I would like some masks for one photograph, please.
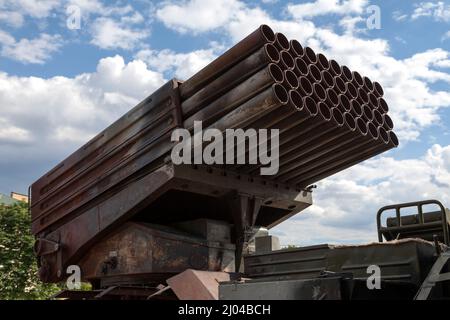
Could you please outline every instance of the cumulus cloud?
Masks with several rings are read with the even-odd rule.
[[[421,157],[414,159],[395,160],[395,151],[391,151],[391,156],[385,156],[370,160],[342,172],[319,183],[313,194],[315,204],[290,220],[276,227],[273,232],[281,237],[283,244],[316,244],[321,242],[344,243],[356,243],[376,241],[376,213],[380,207],[390,204],[429,199],[437,199],[450,206],[450,146],[443,146],[435,144]]]
[[[413,20],[422,17],[431,17],[437,21],[450,21],[450,4],[446,3],[442,1],[436,2],[422,2],[416,5],[411,17]]]
[[[42,64],[51,57],[51,54],[57,51],[62,45],[62,40],[60,35],[51,35],[44,33],[38,37],[33,39],[29,39],[23,38],[18,41],[9,34],[1,30],[0,31],[0,45],[1,49],[0,54],[5,57],[27,64]]]
[[[95,20],[92,27],[92,38],[91,43],[103,49],[115,49],[119,48],[128,50],[133,49],[138,45],[140,41],[149,35],[148,31],[141,29],[128,27],[130,21],[126,19],[118,22],[110,18],[101,17]]]
[[[73,151],[163,84],[165,80],[160,73],[150,70],[143,61],[135,60],[126,63],[120,55],[99,60],[96,72],[81,74],[73,78],[57,76],[47,79],[36,77],[21,77],[0,73],[0,106],[9,106],[2,109],[0,117],[0,171],[2,175],[0,186],[4,191],[15,185],[23,191],[35,179]],[[21,177],[26,172],[27,176]]]
[[[177,53],[169,49],[165,49],[160,51],[148,49],[141,50],[136,55],[137,58],[143,60],[152,68],[163,73],[168,73],[176,77],[184,80],[188,78],[205,66],[215,58],[218,48],[213,47],[213,48],[201,50],[197,50],[186,53]]]
[[[156,11],[156,17],[163,22],[166,26],[174,29],[180,32],[184,33],[188,31],[199,32],[205,32],[220,27],[229,22],[233,15],[243,7],[243,5],[240,1],[234,0],[218,0],[214,1],[204,0],[190,0],[180,3],[172,2],[166,3]]]
[[[364,9],[367,5],[369,1],[365,0],[315,0],[317,1],[298,4],[291,4],[287,6],[287,10],[294,18],[298,19],[309,18],[317,16],[331,14],[346,15],[354,13],[359,14],[363,13]]]

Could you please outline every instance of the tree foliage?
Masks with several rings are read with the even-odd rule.
[[[31,220],[26,203],[18,203],[11,206],[0,205],[0,299],[45,299],[60,290],[58,286],[50,284],[45,284],[40,281],[37,275],[37,266],[35,257],[33,251],[34,238],[31,232]]]

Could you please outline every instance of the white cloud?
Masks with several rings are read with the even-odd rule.
[[[213,60],[216,56],[217,48],[209,48],[211,49],[198,50],[187,53],[178,53],[167,49],[159,51],[148,49],[141,50],[137,53],[136,57],[146,62],[151,67],[160,72],[168,72],[179,78],[184,80],[190,77]]]
[[[299,19],[310,18],[321,15],[334,14],[343,15],[356,14],[360,14],[364,12],[364,8],[367,6],[368,2],[367,0],[315,0],[317,1],[298,4],[291,4],[286,7],[288,11],[295,19]]]
[[[23,15],[17,12],[11,11],[1,11],[0,14],[0,22],[2,22],[2,21],[11,26],[17,28],[23,25],[24,20]]]
[[[431,17],[437,21],[450,21],[450,4],[440,1],[438,2],[422,2],[417,5],[412,14],[411,17],[413,20],[422,17]]]
[[[49,16],[50,12],[61,4],[59,0],[0,0],[0,9],[5,10],[10,10],[15,12],[18,14],[27,15],[36,18],[45,18]]]
[[[92,39],[91,43],[103,49],[115,49],[117,48],[129,50],[134,49],[142,39],[145,39],[149,35],[148,31],[136,28],[127,27],[127,21],[118,22],[110,18],[101,17],[95,20],[92,26]]]
[[[449,39],[450,39],[450,30],[448,31],[442,36],[441,41],[445,41]]]
[[[348,170],[342,172],[318,184],[318,188],[313,192],[315,204],[304,212],[275,228],[274,233],[280,235],[283,244],[315,244],[325,241],[335,243],[356,243],[376,241],[376,226],[375,219],[377,210],[383,206],[390,204],[429,199],[439,199],[446,205],[450,207],[450,146],[433,145],[420,159],[395,160],[392,156],[386,156],[370,160]]]
[[[62,44],[62,38],[58,35],[41,34],[39,37],[32,39],[28,39],[24,38],[17,41],[10,35],[0,29],[0,45],[1,49],[0,54],[5,57],[27,64],[42,64],[49,59],[52,53],[58,51]]]
[[[73,78],[59,76],[47,79],[36,77],[21,77],[0,73],[0,106],[1,110],[0,121],[0,170],[2,174],[1,185],[6,188],[14,186],[25,191],[28,184],[84,143],[166,82],[160,73],[149,70],[143,61],[135,60],[126,63],[120,55],[99,60],[96,72],[81,74]]]
[[[203,32],[218,28],[229,22],[235,12],[241,9],[243,5],[240,1],[234,0],[218,0],[214,1],[206,0],[191,0],[178,3],[174,2],[164,3],[164,5],[156,11],[156,17],[164,23],[168,27],[183,33],[190,31],[195,32]]]

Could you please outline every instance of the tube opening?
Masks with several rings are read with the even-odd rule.
[[[351,70],[346,66],[344,64],[341,68],[342,72],[342,74],[345,78],[348,81],[352,81],[353,77]]]
[[[384,98],[379,98],[378,101],[378,109],[380,109],[383,113],[387,113],[389,110],[388,104],[387,103]]]
[[[373,121],[377,124],[375,125],[381,126],[383,123],[383,119],[382,114],[377,110],[375,109],[371,112],[373,112]]]
[[[335,76],[334,79],[335,86],[340,93],[345,93],[346,88],[345,83],[340,76]]]
[[[275,42],[280,45],[279,46],[285,50],[287,50],[290,48],[290,44],[289,41],[283,33],[277,32],[275,35]]]
[[[297,56],[302,56],[304,54],[304,50],[302,44],[301,46],[300,42],[294,39],[290,41],[290,48],[294,51]]]
[[[299,83],[298,79],[296,75],[293,71],[289,70],[286,70],[285,73],[285,78],[288,83],[293,89],[297,89],[299,85]]]
[[[354,81],[358,87],[360,87],[364,86],[364,81],[362,77],[357,71],[353,71],[352,73]]]
[[[277,63],[280,61],[280,54],[277,48],[273,45],[269,43],[265,45],[265,51],[267,55],[272,62]]]
[[[358,96],[364,104],[365,104],[369,103],[369,99],[367,94],[365,90],[363,88],[359,88],[358,91]]]
[[[343,126],[345,121],[343,113],[337,108],[332,108],[331,111],[333,120],[335,121],[338,126]]]
[[[272,29],[267,25],[264,24],[260,26],[260,29],[261,33],[265,39],[269,42],[271,42],[275,41],[275,35]]]
[[[281,103],[285,104],[288,102],[289,98],[289,96],[287,90],[280,84],[277,83],[272,85],[272,88],[277,98]]]
[[[339,98],[335,91],[330,88],[329,88],[327,90],[326,88],[326,93],[328,100],[334,105],[332,106],[337,106],[339,103]]]
[[[379,136],[379,134],[377,128],[372,122],[368,122],[367,124],[368,132],[371,136],[373,139],[377,140]]]
[[[322,101],[326,99],[326,92],[322,85],[321,85],[318,83],[314,83],[313,88],[313,90],[317,97]]]
[[[360,117],[356,118],[356,128],[359,132],[361,135],[366,136],[368,133],[368,129],[366,121],[364,121],[364,119]]]
[[[305,77],[300,77],[299,80],[299,88],[303,93],[303,94],[307,95],[311,95],[313,92],[313,88],[311,82]]]
[[[319,69],[315,64],[312,64],[308,66],[309,72],[314,79],[315,81],[320,82],[322,80],[321,73]]]
[[[295,71],[296,71],[298,76],[305,75],[307,75],[308,71],[308,66],[305,61],[301,58],[296,58],[295,61]]]
[[[286,51],[281,51],[280,55],[280,59],[285,66],[286,68],[290,69],[294,68],[294,60],[290,54]]]
[[[295,107],[295,108],[299,110],[303,109],[304,106],[302,97],[301,96],[298,92],[294,90],[290,90],[289,93],[289,97],[291,102]]]
[[[352,99],[357,98],[358,94],[356,87],[350,82],[347,82],[346,84],[348,93],[349,93],[352,98]]]
[[[344,117],[345,123],[350,130],[353,131],[356,129],[356,123],[355,118],[350,112],[346,112],[345,114],[344,112]]]
[[[364,79],[364,85],[367,89],[369,91],[373,91],[374,87],[372,82],[369,78],[365,76],[363,79]]]
[[[399,145],[399,141],[397,136],[396,135],[393,131],[390,131],[389,134],[389,138],[391,143],[396,147]]]
[[[322,72],[321,70],[322,80],[327,87],[333,87],[334,85],[334,79],[332,75],[329,71],[325,70],[323,70]]]
[[[317,105],[313,99],[311,97],[307,96],[308,97],[303,97],[303,104],[312,116],[314,116],[318,114],[318,109]]]
[[[319,102],[318,105],[319,114],[323,117],[322,118],[326,120],[327,121],[331,120],[331,112],[327,105],[325,103],[321,102]]]
[[[339,104],[347,111],[351,111],[351,107],[350,100],[345,95],[341,94],[338,96]]]
[[[352,101],[351,99],[351,107],[353,111],[358,117],[362,115],[363,111],[362,112],[362,108],[360,104],[357,100],[353,99]]]
[[[378,108],[378,100],[376,96],[371,91],[368,95],[369,99],[369,103],[375,108]]]
[[[318,63],[323,70],[328,70],[330,66],[328,59],[322,53],[318,53],[316,57]]]
[[[337,76],[341,75],[341,68],[338,62],[334,60],[329,60],[330,67],[330,71],[335,75],[333,76]]]
[[[388,144],[389,142],[389,135],[387,131],[382,127],[379,126],[378,128],[378,132],[379,138],[384,142],[382,143]]]
[[[315,53],[313,49],[309,47],[307,47],[303,50],[305,51],[305,56],[308,60],[311,63],[315,63],[317,62],[317,58]]]
[[[374,87],[374,91],[378,97],[380,97],[384,95],[384,91],[380,83],[379,83],[375,81],[376,82],[373,82]]]
[[[283,72],[279,66],[273,63],[269,65],[269,72],[273,80],[280,83],[284,81],[284,77]]]
[[[366,118],[370,121],[373,119],[373,115],[372,110],[368,105],[364,105],[362,106],[363,114],[365,117]]]
[[[394,126],[394,124],[391,118],[388,114],[384,114],[383,117],[383,123],[387,128],[388,130],[392,130]]]

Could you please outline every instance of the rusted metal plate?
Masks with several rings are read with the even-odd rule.
[[[190,269],[168,279],[167,282],[179,300],[219,300],[219,286],[220,282],[230,281],[230,274],[225,272],[198,271]]]
[[[151,274],[175,274],[190,268],[194,268],[198,270],[225,271],[234,272],[234,244],[213,242],[181,232],[176,229],[150,224],[128,222],[110,234],[100,242],[93,246],[79,263],[84,278],[90,280],[99,278]]]

